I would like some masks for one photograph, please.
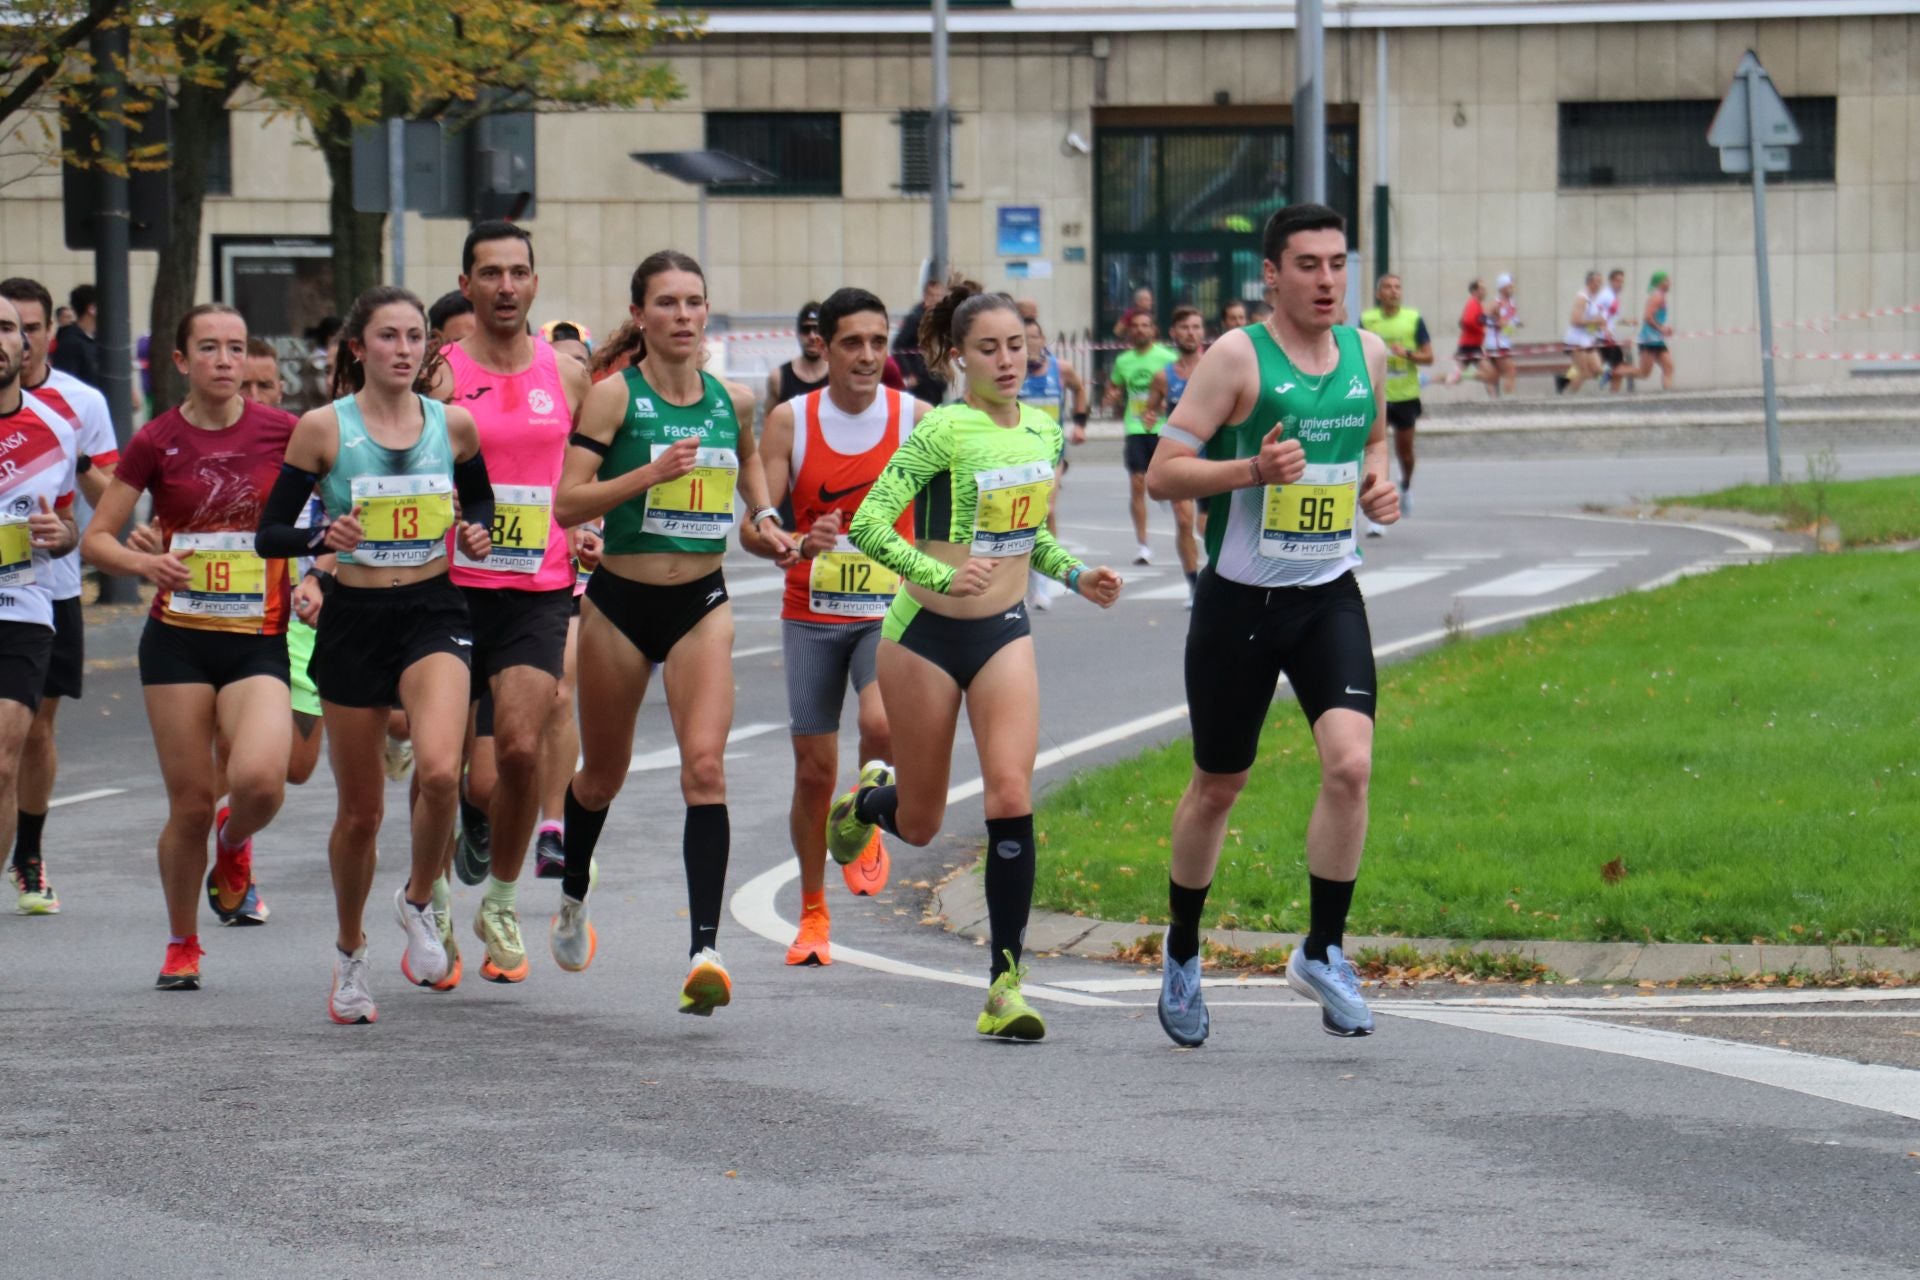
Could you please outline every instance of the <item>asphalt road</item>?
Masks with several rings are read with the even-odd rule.
[[[672,740],[658,703],[642,713],[634,772],[608,823],[594,908],[601,950],[587,975],[559,973],[543,948],[556,887],[529,880],[520,897],[535,966],[528,982],[434,995],[405,986],[383,896],[401,873],[390,857],[370,917],[381,1022],[347,1029],[325,1020],[332,915],[323,848],[334,800],[324,767],[258,843],[257,874],[275,914],[265,929],[208,932],[202,993],[152,992],[165,934],[151,852],[163,805],[133,672],[108,662],[64,720],[62,778],[46,844],[64,915],[0,921],[0,1193],[11,1228],[3,1276],[739,1276],[1774,1275],[1912,1276],[1920,1184],[1920,1002],[1696,993],[1506,992],[1438,986],[1382,996],[1379,1034],[1362,1042],[1334,1041],[1285,989],[1255,982],[1214,989],[1215,1037],[1199,1052],[1174,1051],[1153,1020],[1151,976],[1124,967],[1048,958],[1034,966],[1050,1038],[1037,1047],[981,1043],[971,1032],[986,963],[981,949],[922,923],[923,888],[964,861],[981,825],[969,747],[959,747],[947,833],[927,851],[896,849],[894,889],[868,902],[832,887],[837,964],[791,971],[780,962],[797,904],[784,828],[790,771],[771,571],[748,561],[729,568],[739,604],[737,741],[730,755],[734,898],[720,941],[736,980],[736,1001],[709,1022],[674,1013],[686,937]],[[1438,444],[1418,477],[1414,517],[1366,550],[1375,642],[1404,651],[1455,617],[1473,626],[1770,552],[1752,534],[1591,519],[1597,507],[1763,475],[1756,453],[1691,452],[1674,447],[1514,459]],[[1115,449],[1089,447],[1064,496],[1065,535],[1129,573],[1128,598],[1108,615],[1068,599],[1037,619],[1048,781],[1182,731],[1179,659],[1186,617],[1167,516],[1155,511],[1155,565],[1133,569]],[[1920,470],[1920,447],[1871,440],[1841,452],[1846,475]],[[393,785],[387,844],[403,849],[401,785]],[[459,891],[463,938],[478,893]]]

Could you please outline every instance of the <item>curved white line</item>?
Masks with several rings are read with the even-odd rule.
[[[1740,542],[1748,550],[1758,552],[1773,552],[1776,548],[1771,541],[1749,531],[1719,525],[1686,521],[1648,520],[1635,518],[1576,513],[1564,513],[1537,511],[1510,511],[1498,513],[1505,516],[1567,520],[1628,525],[1643,528],[1653,525],[1666,528],[1697,530]]]

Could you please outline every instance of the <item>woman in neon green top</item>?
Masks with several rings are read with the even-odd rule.
[[[555,498],[555,513],[569,528],[605,516],[603,555],[584,595],[576,666],[582,763],[565,793],[563,897],[550,929],[550,948],[559,967],[576,973],[590,965],[597,943],[586,909],[595,849],[611,803],[627,777],[637,714],[652,674],[660,667],[681,758],[680,779],[686,807],[683,842],[691,930],[690,967],[679,998],[680,1011],[705,1016],[730,1000],[730,978],[715,947],[731,846],[723,756],[734,710],[733,619],[721,564],[735,518],[735,493],[747,503],[752,522],[783,568],[798,554],[770,505],[751,427],[756,403],[749,388],[705,374],[701,367],[709,307],[701,266],[686,255],[664,250],[641,261],[632,278],[629,341],[637,345],[629,366],[593,386],[582,406]]]
[[[1020,994],[1021,948],[1036,867],[1031,785],[1038,735],[1038,677],[1024,600],[1030,566],[1104,608],[1118,599],[1123,581],[1111,568],[1086,568],[1059,546],[1046,527],[1047,508],[1061,443],[1061,424],[1017,398],[1026,373],[1025,329],[1013,299],[958,280],[923,321],[919,342],[933,370],[951,361],[965,379],[964,400],[928,412],[893,456],[854,516],[849,535],[860,550],[905,579],[883,625],[878,674],[898,761],[898,778],[881,762],[868,764],[857,788],[838,799],[829,815],[828,840],[837,857],[863,849],[875,823],[916,847],[929,844],[942,827],[957,717],[966,702],[984,775],[988,841],[986,885],[992,936],[990,994],[976,1025],[982,1035],[1038,1040],[1045,1026]],[[917,549],[898,534],[894,522],[924,490],[935,513]]]

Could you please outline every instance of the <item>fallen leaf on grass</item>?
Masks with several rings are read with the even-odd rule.
[[[1628,871],[1623,859],[1616,857],[1602,866],[1599,870],[1604,883],[1611,884],[1618,884],[1626,878]]]

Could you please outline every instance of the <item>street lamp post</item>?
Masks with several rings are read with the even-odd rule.
[[[759,184],[773,181],[775,175],[766,169],[728,153],[714,150],[689,150],[668,152],[632,152],[630,158],[662,175],[693,186],[697,193],[698,212],[697,257],[703,268],[711,265],[708,261],[708,186],[715,183],[738,183]]]

